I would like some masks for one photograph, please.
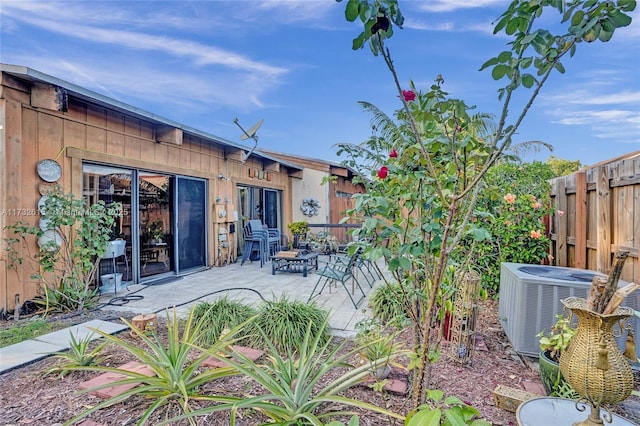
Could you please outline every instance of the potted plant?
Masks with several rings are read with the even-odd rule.
[[[160,243],[163,241],[164,235],[163,226],[163,222],[160,220],[159,220],[152,222],[149,228],[149,233],[151,237],[151,242],[154,243]]]
[[[303,240],[308,230],[308,223],[305,221],[299,221],[293,222],[288,224],[287,226],[289,230],[293,235],[294,239],[293,240],[293,247],[297,249],[301,236]]]
[[[568,346],[571,339],[576,334],[576,330],[572,328],[569,318],[561,314],[556,314],[556,322],[547,334],[544,330],[537,334],[540,346],[539,365],[542,383],[548,395],[557,396],[567,396],[559,394],[571,389],[563,378],[559,368],[559,360],[562,353]]]

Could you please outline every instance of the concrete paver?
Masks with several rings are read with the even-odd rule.
[[[163,313],[174,308],[178,317],[186,317],[193,306],[201,301],[212,301],[225,297],[257,306],[267,300],[274,300],[285,297],[291,300],[307,301],[318,279],[318,275],[310,271],[307,277],[294,273],[272,273],[269,261],[261,268],[259,262],[241,264],[237,262],[221,267],[214,267],[203,271],[180,277],[173,281],[155,285],[152,283],[129,286],[127,290],[119,290],[117,295],[109,294],[103,295],[100,301],[105,304],[104,309],[136,314]],[[70,347],[70,331],[80,340],[92,332],[88,327],[96,328],[111,334],[127,329],[124,325],[98,320],[93,320],[86,323],[47,334],[34,339],[0,349],[0,374],[19,366],[27,364]],[[334,334],[343,337],[355,337],[355,324],[369,315],[366,302],[373,291],[364,279],[360,277],[362,288],[367,294],[367,298],[358,309],[354,308],[343,287],[325,288],[324,292],[312,300],[321,308],[329,311],[329,322]],[[96,332],[91,340],[101,337]],[[378,280],[376,286],[383,281]]]

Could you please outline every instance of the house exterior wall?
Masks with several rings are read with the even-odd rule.
[[[38,161],[45,159],[54,159],[62,166],[62,176],[58,182],[66,192],[72,192],[78,197],[82,196],[83,184],[83,162],[88,161],[102,164],[202,178],[207,181],[208,247],[207,265],[215,265],[218,251],[217,222],[232,221],[237,185],[242,184],[281,190],[283,195],[283,223],[291,221],[292,171],[277,162],[253,155],[243,164],[241,150],[194,134],[183,134],[181,129],[167,129],[151,121],[120,110],[69,95],[67,111],[34,106],[33,83],[2,72],[0,91],[0,228],[2,232],[0,255],[0,309],[12,310],[17,297],[22,302],[37,295],[40,284],[29,278],[31,273],[25,268],[10,269],[4,239],[9,236],[5,227],[21,219],[35,226],[38,219],[36,208],[43,182],[36,172]],[[223,208],[229,212],[225,219],[218,219],[216,211]],[[216,199],[231,200],[227,204],[215,203]],[[35,239],[30,249],[37,250]],[[230,179],[218,179],[220,173]]]

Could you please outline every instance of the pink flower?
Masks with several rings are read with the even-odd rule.
[[[557,212],[558,216],[563,216],[565,212],[561,210],[558,210]]]
[[[509,193],[504,196],[504,199],[507,204],[512,204],[514,203],[516,199],[515,195]]]
[[[507,220],[503,223],[507,226],[510,226],[511,225],[511,221]]]
[[[380,179],[384,179],[387,177],[388,173],[388,169],[386,166],[382,166],[378,172],[378,176]]]
[[[551,262],[555,259],[553,255],[549,254],[547,257],[549,261],[550,262]]]
[[[536,202],[532,204],[532,206],[534,209],[538,209],[538,208],[542,207],[541,203],[537,202]]]
[[[389,157],[392,158],[397,158],[398,156],[398,154],[396,150],[394,149],[393,148],[389,154]]]
[[[410,102],[415,100],[416,96],[416,95],[413,91],[409,90],[403,90],[402,93],[403,96],[405,101]]]
[[[536,239],[540,239],[542,235],[540,231],[538,230],[532,230],[530,233],[531,238]]]

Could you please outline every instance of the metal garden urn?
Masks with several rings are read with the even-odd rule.
[[[633,374],[627,359],[620,350],[615,340],[613,326],[618,323],[622,332],[622,323],[633,314],[632,308],[620,307],[612,314],[608,315],[599,314],[587,309],[587,301],[581,298],[569,297],[561,302],[578,318],[577,333],[571,340],[567,349],[563,351],[559,361],[560,370],[565,379],[581,397],[578,402],[587,402],[591,407],[591,414],[584,420],[573,425],[599,425],[612,422],[613,418],[609,407],[626,399],[633,389]],[[586,408],[576,403],[576,408],[582,411]],[[601,418],[601,408],[605,410]]]

